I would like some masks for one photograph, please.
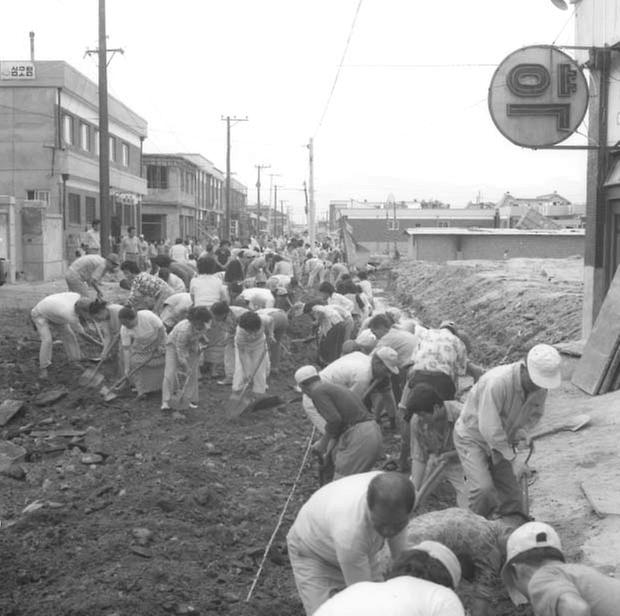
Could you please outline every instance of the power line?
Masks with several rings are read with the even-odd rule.
[[[359,0],[351,25],[347,38],[345,46],[335,77],[319,122],[315,134],[316,135],[321,127],[328,109],[340,75],[354,30],[355,26],[362,4],[363,0]]]

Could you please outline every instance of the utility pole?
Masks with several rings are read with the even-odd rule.
[[[271,167],[271,165],[263,165],[259,164],[254,166],[257,170],[257,180],[256,184],[257,192],[257,230],[256,232],[257,238],[256,238],[260,245],[260,231],[261,201],[261,196],[260,192],[261,186],[261,170],[266,169]]]
[[[222,115],[221,120],[226,121],[227,131],[226,167],[225,200],[225,209],[224,224],[222,228],[222,239],[230,239],[231,205],[231,171],[230,166],[231,144],[230,135],[231,121],[235,123],[244,121],[248,121],[248,117],[242,118],[232,117],[228,116],[224,117]]]
[[[285,234],[285,227],[284,220],[285,222],[284,213],[284,206],[285,200],[280,200],[280,207],[281,227],[281,233],[283,237]]]
[[[277,194],[278,186],[274,184],[274,196],[273,207],[274,205],[273,214],[273,233],[274,241],[277,236]]]
[[[308,213],[308,220],[309,242],[311,246],[311,249],[314,249],[315,235],[315,209],[314,186],[314,161],[313,140],[311,137],[308,144],[309,156],[309,173],[308,190],[309,194]]]
[[[99,171],[100,217],[101,222],[100,233],[101,254],[105,256],[110,253],[111,219],[110,203],[109,140],[108,97],[107,76],[108,52],[117,53],[124,53],[123,49],[107,49],[106,22],[106,0],[99,0],[98,7],[98,49],[86,51],[85,55],[98,54],[98,88],[99,110]]]
[[[275,210],[277,207],[277,196],[275,200],[273,198],[273,177],[279,177],[282,175],[279,173],[269,173],[270,178],[269,201],[270,206],[269,209],[270,214],[268,222],[268,228],[270,223],[271,213],[271,205],[272,203]],[[275,229],[275,227],[272,228]]]
[[[110,203],[109,141],[108,102],[107,81],[106,1],[99,0],[99,37],[98,60],[99,114],[99,152],[100,208],[101,225],[100,233],[101,255],[107,255],[110,251],[111,220]]]

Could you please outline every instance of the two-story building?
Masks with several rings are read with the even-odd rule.
[[[187,153],[154,154],[148,153],[143,155],[144,174],[147,180],[148,193],[143,202],[142,217],[142,226],[145,237],[148,241],[171,240],[220,235],[225,215],[226,189],[225,174],[209,160],[200,154]],[[236,236],[239,232],[240,213],[245,209],[247,197],[247,188],[240,182],[231,177],[231,235]]]
[[[0,194],[15,198],[13,217],[15,237],[10,247],[12,270],[32,279],[47,279],[61,274],[66,263],[72,260],[90,223],[100,216],[99,170],[98,89],[96,84],[64,61],[37,61],[33,62],[1,62],[0,73]],[[146,194],[146,182],[141,176],[142,144],[147,135],[147,121],[111,95],[108,100],[110,159],[111,228],[113,238],[119,238],[129,225],[139,226],[141,198]],[[2,237],[0,246],[11,244],[11,239]]]

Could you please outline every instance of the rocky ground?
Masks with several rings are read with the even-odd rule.
[[[15,308],[3,310],[3,343],[0,347],[0,398],[24,400],[24,409],[2,429],[0,436],[28,450],[21,474],[0,475],[0,615],[114,616],[175,614],[302,615],[285,552],[285,534],[300,506],[317,486],[317,470],[312,460],[306,466],[250,601],[245,601],[260,561],[302,461],[311,430],[291,387],[293,371],[312,357],[312,346],[293,346],[280,374],[272,380],[271,392],[286,402],[280,407],[256,411],[231,424],[225,420],[222,409],[230,391],[206,379],[201,386],[201,408],[174,415],[161,415],[157,396],[138,403],[126,396],[106,405],[98,393],[78,387],[79,370],[65,364],[62,346],[54,346],[55,360],[52,372],[54,387],[64,386],[68,393],[52,405],[37,406],[33,401],[42,390],[35,380],[38,340],[26,317],[33,300],[21,304],[13,298]],[[402,264],[389,291],[431,325],[450,317],[466,328],[472,339],[476,359],[486,365],[517,356],[526,346],[540,340],[552,342],[575,337],[580,309],[580,284],[565,273],[579,264],[539,264],[527,275],[511,261],[506,263],[455,267],[430,264]],[[514,610],[498,585],[496,615],[529,614],[527,610]],[[303,336],[310,324],[301,319],[292,324],[292,338]],[[386,429],[387,450],[394,456],[398,447],[398,437]],[[430,506],[439,507],[451,504],[451,494],[446,488]],[[85,455],[92,452],[102,454],[94,465]],[[385,288],[388,280],[378,279],[377,284]]]

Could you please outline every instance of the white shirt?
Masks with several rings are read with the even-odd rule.
[[[271,291],[267,288],[251,287],[253,288],[246,289],[240,293],[239,297],[248,302],[250,309],[255,310],[263,308],[271,308],[275,307],[275,299]]]
[[[361,396],[369,386],[372,380],[372,360],[370,356],[358,351],[343,356],[334,361],[319,372],[319,376],[324,381],[344,386],[354,392]]]
[[[176,261],[183,262],[187,261],[190,253],[188,247],[183,244],[175,244],[171,246],[169,255],[172,260]]]
[[[50,295],[45,298],[35,305],[31,313],[33,318],[41,317],[54,324],[63,325],[79,325],[79,318],[75,311],[75,304],[81,297],[79,293],[69,292],[63,292]]]
[[[221,278],[213,274],[201,274],[191,279],[190,286],[190,294],[193,296],[194,306],[205,306],[210,308],[216,302],[229,300],[227,290]]]
[[[185,284],[181,278],[171,272],[170,271],[167,283],[172,288],[175,293],[185,293],[186,289]]]
[[[152,343],[156,338],[160,330],[164,327],[162,322],[158,316],[149,310],[139,310],[137,313],[137,324],[132,328],[128,328],[124,325],[121,326],[120,333],[121,346],[126,347],[130,346],[135,342],[141,345],[147,345]]]
[[[361,288],[363,292],[369,299],[373,299],[373,290],[370,281],[366,280],[361,280],[357,283]]]
[[[464,609],[458,597],[453,590],[429,581],[409,576],[400,576],[384,582],[361,582],[348,587],[320,606],[313,616],[377,616],[383,614],[391,616],[464,616]]]
[[[348,312],[352,312],[355,308],[353,301],[345,296],[339,293],[334,292],[327,301],[327,305],[332,305],[339,306]]]
[[[381,580],[381,573],[377,556],[386,541],[377,532],[371,524],[366,498],[369,482],[381,472],[374,471],[348,476],[334,481],[318,489],[302,507],[288,535],[289,540],[302,546],[305,551],[323,561],[341,569],[347,586],[362,581]]]

